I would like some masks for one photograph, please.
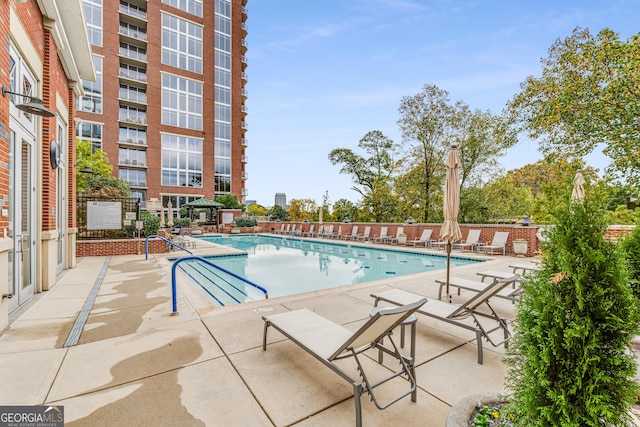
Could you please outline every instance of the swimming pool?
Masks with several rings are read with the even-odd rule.
[[[206,236],[197,238],[217,244],[232,247],[246,252],[247,256],[215,256],[206,258],[215,264],[267,289],[270,297],[282,296],[390,278],[446,268],[446,256],[434,255],[390,249],[382,249],[352,245],[256,235],[243,236]],[[482,261],[480,260],[452,257],[450,266],[455,267]]]

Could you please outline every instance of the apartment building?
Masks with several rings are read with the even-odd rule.
[[[169,200],[175,212],[185,203],[203,197],[213,200],[217,195],[233,194],[243,203],[246,197],[246,100],[247,0],[83,0],[87,31],[92,48],[97,77],[96,81],[83,81],[84,95],[77,102],[77,136],[106,152],[113,167],[114,174],[129,183],[134,197],[141,199],[141,206],[155,211],[160,204],[166,212]]]
[[[82,0],[0,0],[0,84],[2,88],[0,99],[0,331],[7,327],[10,315],[26,304],[38,292],[49,289],[54,285],[57,273],[75,266],[75,103],[76,98],[83,95],[81,81],[95,79],[90,47],[84,27]]]

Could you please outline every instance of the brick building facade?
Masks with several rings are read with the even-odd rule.
[[[77,102],[77,137],[105,151],[113,168],[113,175],[129,183],[133,196],[141,199],[141,207],[157,213],[160,209],[167,215],[169,200],[175,216],[184,203],[203,197],[213,200],[218,195],[233,194],[243,203],[246,195],[246,93],[246,0],[83,0],[94,61],[98,75],[97,82],[82,82],[86,93]]]

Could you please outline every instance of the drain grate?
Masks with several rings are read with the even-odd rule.
[[[107,257],[103,266],[76,320],[65,342],[64,347],[69,347],[77,345],[80,337],[101,285],[104,279],[111,257]]]

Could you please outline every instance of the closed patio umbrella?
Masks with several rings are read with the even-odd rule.
[[[580,202],[584,200],[585,193],[584,192],[584,187],[585,181],[582,174],[582,170],[578,169],[575,176],[574,181],[574,185],[571,197],[571,200],[575,202]]]
[[[459,169],[460,161],[457,152],[457,147],[452,144],[446,163],[446,174],[444,190],[444,222],[441,229],[440,235],[440,239],[447,241],[446,249],[447,257],[446,282],[446,291],[450,301],[449,287],[450,269],[450,258],[452,243],[454,241],[460,240],[462,236],[457,220],[459,209],[460,196]]]

